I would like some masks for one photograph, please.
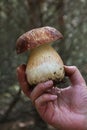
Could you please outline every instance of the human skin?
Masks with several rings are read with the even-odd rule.
[[[22,65],[17,68],[17,72],[18,78],[21,88],[26,95],[27,96],[29,97],[35,106],[38,112],[44,121],[48,123],[59,130],[87,130],[87,87],[85,81],[82,76],[79,70],[74,66],[64,66],[65,69],[65,73],[68,77],[71,83],[69,87],[61,89],[54,86],[52,81],[51,80],[46,82],[40,83],[39,84],[35,86],[33,90],[29,89],[29,85],[26,79],[25,71],[26,69],[26,65]]]

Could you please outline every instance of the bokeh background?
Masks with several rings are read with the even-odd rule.
[[[86,81],[87,83],[87,0],[72,0],[74,1],[68,0],[0,0],[0,128],[3,130],[56,130],[44,122],[39,116],[35,109],[32,105],[29,99],[21,92],[17,78],[16,72],[16,68],[21,64],[26,63],[29,52],[26,52],[20,55],[18,55],[17,56],[15,47],[17,38],[22,34],[27,31],[36,27],[46,26],[50,26],[54,27],[60,31],[63,34],[64,38],[63,40],[55,42],[54,47],[58,52],[61,56],[64,62],[64,64],[69,65],[74,65],[78,67]]]

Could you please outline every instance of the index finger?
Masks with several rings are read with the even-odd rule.
[[[45,92],[53,87],[53,82],[54,81],[50,80],[42,83],[40,83],[37,85],[36,86],[33,90],[30,95],[30,97],[33,103],[39,96],[40,96],[44,93],[47,93]]]

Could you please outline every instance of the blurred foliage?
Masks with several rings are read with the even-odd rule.
[[[83,76],[87,82],[87,42],[87,8],[87,1],[85,0],[78,0],[80,1],[72,0],[74,1],[66,0],[19,0],[21,1],[15,0],[0,0],[0,121],[4,120],[5,124],[5,125],[1,124],[2,129],[5,130],[13,130],[22,129],[29,130],[27,129],[37,130],[41,130],[45,129],[49,130],[53,129],[52,127],[43,122],[27,97],[20,93],[20,89],[18,83],[16,73],[16,67],[23,63],[26,63],[27,59],[27,56],[29,52],[19,55],[16,54],[15,47],[17,38],[22,34],[27,31],[33,28],[47,25],[52,26],[60,30],[60,32],[64,35],[64,39],[60,41],[55,42],[54,48],[58,51],[62,58],[65,64],[70,65],[75,65],[79,68],[83,75]]]

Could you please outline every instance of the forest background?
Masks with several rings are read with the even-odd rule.
[[[0,0],[0,128],[3,130],[55,130],[51,126],[45,123],[39,116],[34,107],[28,98],[21,92],[17,78],[16,72],[16,68],[22,63],[26,63],[29,52],[24,53],[20,55],[16,55],[16,41],[19,36],[25,32],[29,30],[37,27],[46,26],[50,26],[54,27],[60,31],[63,34],[64,38],[63,40],[55,42],[53,46],[58,52],[61,56],[64,62],[64,64],[69,65],[74,65],[78,67],[87,83],[87,0],[72,0],[74,1],[66,0]],[[62,85],[67,85],[69,81],[67,81]]]

